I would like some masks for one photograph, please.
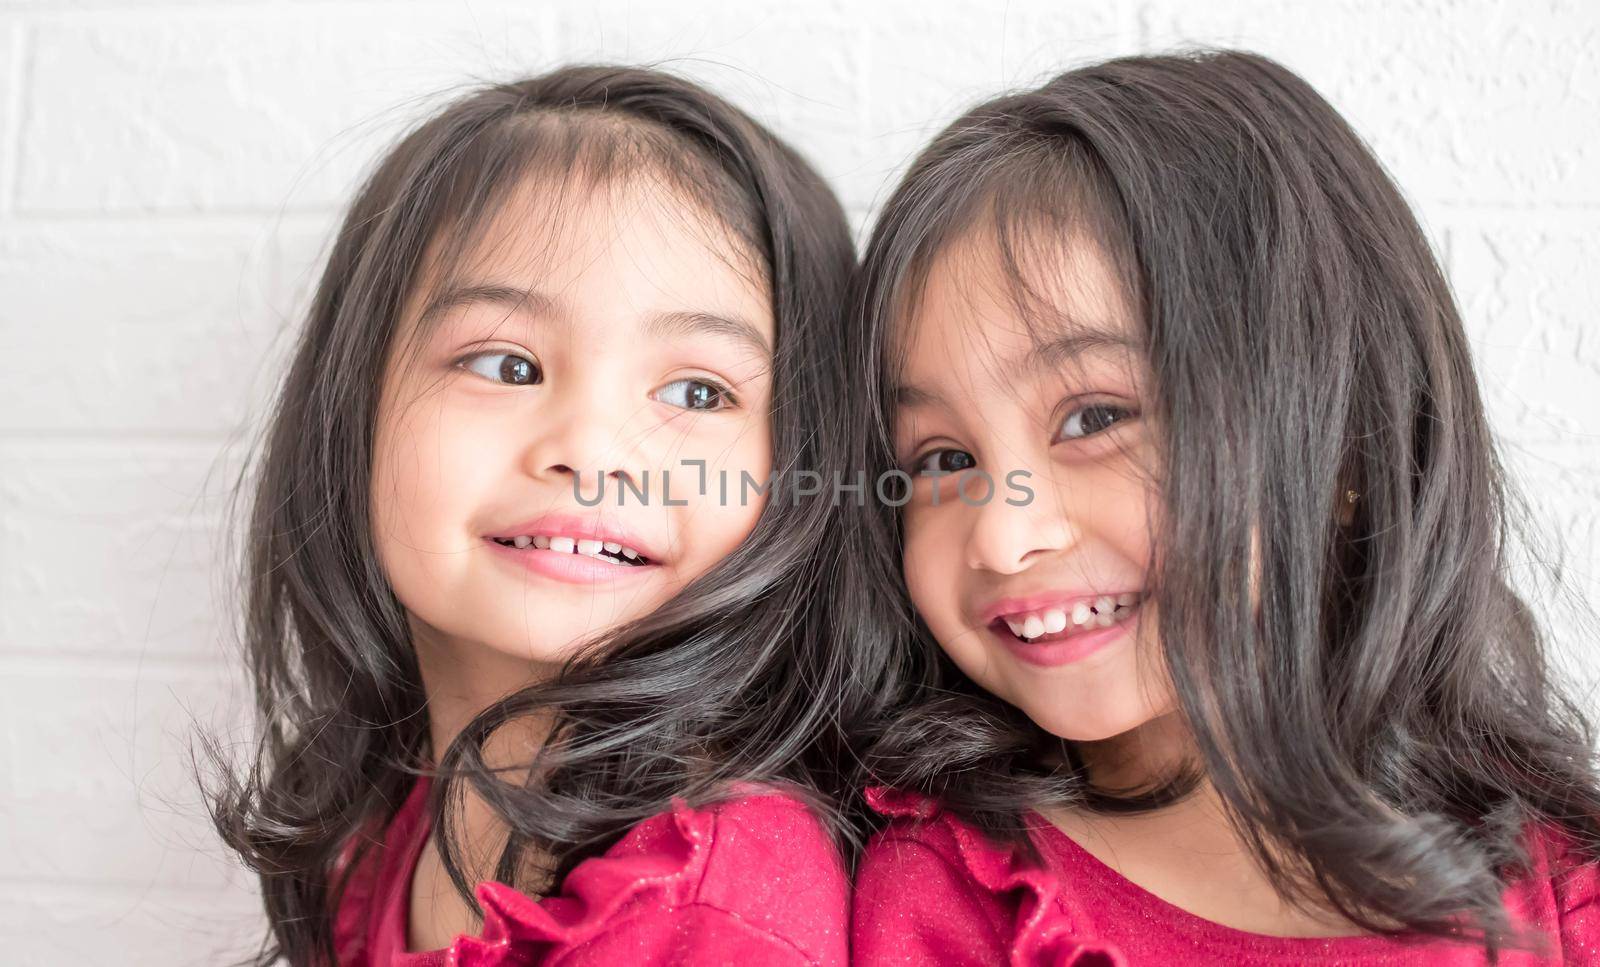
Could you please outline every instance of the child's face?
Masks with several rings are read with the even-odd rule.
[[[899,464],[909,473],[973,468],[962,501],[959,476],[917,477],[913,497],[904,509],[904,572],[914,604],[944,651],[976,684],[1025,712],[1037,725],[1062,738],[1088,742],[1123,734],[1171,710],[1173,703],[1157,651],[1155,601],[1141,599],[1152,558],[1154,439],[1141,413],[1146,377],[1136,330],[1109,269],[1093,245],[1072,245],[1048,272],[1033,272],[1030,282],[1064,320],[1033,334],[1014,303],[993,242],[979,238],[951,246],[935,262],[909,327],[896,431]],[[995,481],[994,494],[987,502],[979,470]]]
[[[763,483],[771,466],[769,408],[774,321],[765,284],[723,228],[661,191],[622,189],[555,205],[548,189],[528,184],[495,217],[465,259],[449,294],[425,279],[406,309],[398,343],[419,332],[418,356],[394,353],[386,371],[374,460],[372,524],[383,567],[423,647],[441,644],[482,661],[493,655],[557,666],[581,639],[650,612],[733,550],[750,533],[763,505],[758,494],[739,502],[741,472]],[[719,501],[719,473],[730,478],[728,502]]]

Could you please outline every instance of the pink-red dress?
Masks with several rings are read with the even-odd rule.
[[[601,856],[584,861],[564,880],[558,893],[536,901],[499,882],[481,882],[474,891],[486,914],[480,935],[459,935],[447,949],[407,951],[410,884],[431,827],[425,807],[430,779],[420,778],[385,832],[383,844],[365,857],[335,915],[334,930],[339,967],[482,967],[728,964],[821,965],[841,967],[847,963],[849,886],[842,862],[825,828],[800,800],[775,792],[759,792],[696,810],[681,804],[638,825]]]
[[[853,963],[867,967],[889,965],[1050,965],[1054,967],[1111,967],[1115,965],[1271,965],[1275,967],[1461,967],[1486,963],[1481,948],[1438,941],[1372,936],[1287,939],[1233,929],[1185,912],[1121,876],[1036,813],[1029,816],[1029,834],[1045,859],[1043,866],[1028,862],[1013,848],[998,845],[923,796],[877,788],[867,791],[868,804],[893,821],[870,842],[856,876],[852,929]],[[1600,864],[1578,858],[1564,834],[1552,827],[1531,835],[1531,871],[1504,895],[1511,915],[1551,938],[1544,957],[1517,952],[1501,955],[1504,967],[1542,965],[1600,965]]]

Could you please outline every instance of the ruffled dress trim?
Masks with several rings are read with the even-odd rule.
[[[1015,848],[996,844],[944,812],[937,800],[921,794],[883,787],[870,787],[864,791],[868,806],[886,817],[932,826],[952,840],[962,864],[973,881],[996,895],[1020,893],[1016,926],[1008,956],[1011,967],[1128,967],[1127,959],[1116,945],[1083,937],[1086,919],[1072,911],[1071,898],[1063,894],[1057,877],[1020,856]]]
[[[673,798],[670,809],[637,824],[605,854],[584,860],[562,882],[558,893],[535,900],[504,883],[481,881],[473,891],[484,912],[483,926],[477,934],[458,933],[449,946],[425,951],[405,950],[410,885],[430,828],[424,806],[432,782],[421,776],[389,826],[379,850],[368,854],[341,904],[335,933],[340,963],[372,967],[523,967],[565,956],[635,916],[656,916],[703,903],[703,894],[723,872],[706,876],[716,854],[719,824],[729,806],[739,811],[730,830],[749,820],[751,804],[758,803],[757,821],[769,821],[774,808],[810,813],[804,804],[777,787],[738,783],[727,800],[694,810],[681,798]],[[772,943],[792,947],[801,959],[814,959],[779,933],[770,933]],[[354,841],[335,864],[347,867]]]
[[[707,863],[715,818],[708,813],[690,809],[682,799],[673,799],[669,822],[648,823],[635,830],[648,836],[644,852],[591,858],[576,867],[564,882],[560,894],[536,901],[503,883],[482,881],[474,892],[486,915],[480,936],[459,935],[449,949],[445,963],[453,967],[509,967],[536,964],[556,948],[576,948],[604,931],[625,908],[645,895],[658,895],[666,907],[692,903]]]

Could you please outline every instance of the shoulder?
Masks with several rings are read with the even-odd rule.
[[[858,878],[891,887],[896,880],[918,880],[930,876],[949,891],[980,894],[989,892],[974,871],[971,860],[977,859],[983,867],[1006,851],[941,807],[937,800],[921,794],[882,787],[867,788],[863,797],[870,808],[888,821],[870,840],[861,858]],[[858,892],[858,900],[880,903],[884,898]]]
[[[1062,887],[1054,875],[1021,855],[1020,849],[996,842],[930,798],[917,793],[875,787],[865,791],[866,803],[889,822],[869,843],[857,871],[851,928],[854,962],[866,965],[894,963],[983,963],[1004,964],[1069,963],[1086,954],[1102,955],[1107,963],[1123,963],[1119,953],[1107,946],[1082,940],[1082,930],[1058,899]]]
[[[1536,888],[1547,895],[1562,942],[1568,951],[1600,949],[1600,856],[1595,848],[1585,849],[1574,835],[1556,823],[1542,822],[1530,826],[1527,834],[1529,867],[1528,876],[1522,885],[1524,893],[1530,888]]]
[[[823,821],[804,800],[780,789],[747,787],[726,799],[693,809],[677,800],[671,809],[638,825],[607,854],[613,856],[647,855],[684,846],[692,847],[700,860],[690,899],[713,902],[766,894],[774,890],[830,893],[848,888],[843,859]]]
[[[845,936],[849,888],[843,862],[824,824],[801,799],[777,790],[742,790],[725,800],[694,808],[675,800],[671,808],[636,825],[605,854],[580,863],[562,883],[558,894],[536,902],[499,883],[480,884],[477,894],[485,909],[484,948],[510,949],[547,958],[560,950],[562,964],[606,963],[623,956],[637,963],[688,963],[711,959],[842,966],[849,959]]]
[[[754,928],[771,933],[794,945],[814,962],[844,962],[848,955],[844,941],[851,887],[842,856],[825,824],[804,800],[778,789],[746,790],[730,798],[694,811],[679,803],[670,819],[681,829],[693,829],[703,838],[705,855],[703,871],[694,890],[693,901],[729,915]],[[651,821],[665,823],[666,816]]]

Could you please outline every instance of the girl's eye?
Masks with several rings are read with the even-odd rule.
[[[542,372],[537,363],[526,357],[511,353],[491,352],[474,355],[462,361],[463,367],[485,378],[507,385],[534,385],[542,382]]]
[[[702,411],[715,411],[729,408],[737,403],[730,390],[717,384],[700,379],[680,379],[672,382],[657,390],[654,396],[657,400],[682,409]]]
[[[935,472],[956,473],[976,466],[976,458],[966,451],[947,448],[933,451],[925,455],[916,462],[914,471],[918,476]]]
[[[1105,404],[1093,404],[1076,410],[1070,413],[1063,422],[1057,436],[1057,441],[1083,438],[1099,433],[1132,416],[1131,411],[1116,406]]]

